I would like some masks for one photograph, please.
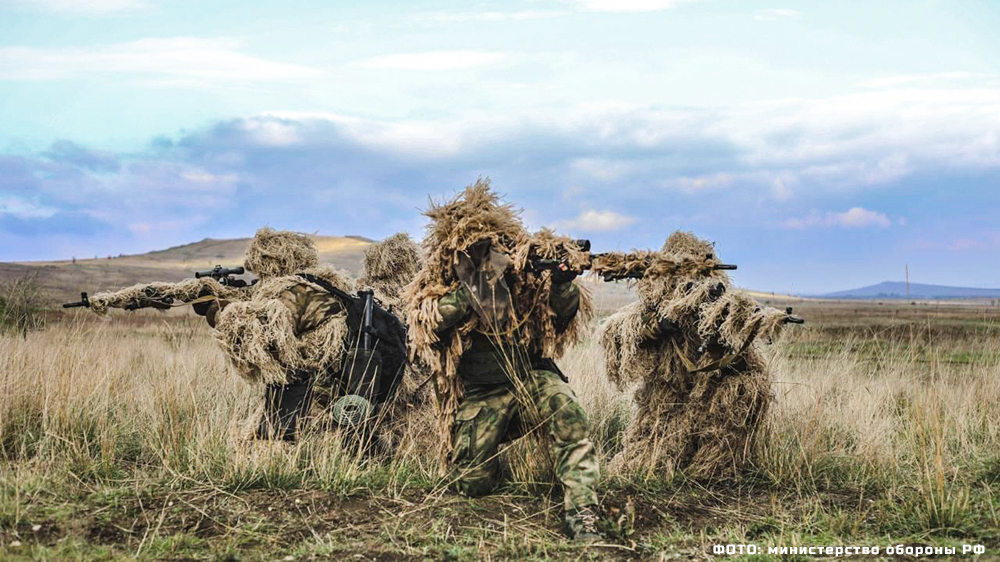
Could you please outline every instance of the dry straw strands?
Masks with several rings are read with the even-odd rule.
[[[285,297],[294,289],[310,291],[325,298],[330,298],[325,289],[308,282],[297,274],[265,279],[256,285],[252,300],[231,303],[220,313],[215,335],[232,365],[240,375],[250,382],[284,383],[289,373],[298,370],[309,370],[319,373],[339,369],[347,344],[346,340],[349,332],[345,312],[330,316],[324,315],[312,321],[308,330],[300,331],[301,319],[296,318]],[[326,265],[307,269],[301,272],[320,277],[346,292],[353,292],[353,284],[347,276]]]
[[[199,279],[189,279],[176,283],[157,282],[146,284],[139,284],[115,291],[97,293],[90,298],[91,309],[98,314],[105,314],[109,308],[146,307],[151,302],[165,303],[169,300],[176,304],[188,302],[207,294],[230,300],[241,300],[249,297],[253,288],[236,288],[225,286],[211,278],[201,278]]]
[[[621,389],[639,382],[635,395],[637,417],[626,432],[623,450],[612,463],[617,469],[651,475],[681,471],[694,478],[704,479],[731,475],[752,458],[771,398],[769,374],[754,341],[775,337],[784,324],[785,313],[761,306],[732,287],[723,271],[689,270],[687,274],[664,276],[646,276],[638,283],[640,300],[605,320],[599,330],[609,378]],[[678,232],[670,236],[662,251],[679,262],[712,253],[712,246],[688,233]],[[658,324],[663,318],[676,327],[676,332],[646,342],[650,324]]]
[[[277,231],[268,227],[263,227],[257,231],[246,251],[244,262],[245,268],[264,278],[290,275],[318,266],[318,253],[312,240],[305,234],[287,231]]]
[[[359,288],[372,288],[377,298],[394,312],[399,308],[403,290],[407,283],[414,279],[424,264],[418,247],[406,233],[398,233],[380,242],[373,244],[366,249],[363,264],[363,272],[357,283]]]

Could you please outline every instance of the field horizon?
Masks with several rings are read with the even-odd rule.
[[[114,312],[104,321],[85,311],[53,312],[45,329],[0,336],[0,456],[0,553],[13,558],[272,559],[506,559],[525,558],[710,559],[715,545],[736,544],[783,547],[856,545],[960,548],[964,543],[1000,549],[997,493],[1000,487],[1000,309],[990,303],[887,303],[814,300],[756,293],[761,304],[793,307],[807,322],[764,349],[773,377],[774,405],[754,463],[733,479],[704,483],[679,475],[666,479],[605,471],[600,491],[608,542],[588,549],[565,540],[560,533],[559,492],[548,485],[547,467],[531,460],[532,438],[519,439],[505,454],[512,479],[494,495],[472,500],[454,494],[437,474],[435,458],[425,440],[429,419],[418,417],[391,463],[376,463],[344,452],[335,434],[316,433],[291,446],[247,440],[260,394],[228,369],[204,322],[186,310]],[[629,392],[618,392],[604,376],[601,350],[589,337],[559,361],[588,414],[604,466],[613,457],[631,413]],[[598,317],[612,313],[634,297],[626,286],[611,284],[596,294]]]

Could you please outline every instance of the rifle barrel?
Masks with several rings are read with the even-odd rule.
[[[90,303],[87,292],[81,292],[81,300],[76,302],[64,303],[61,307],[66,308],[83,307],[90,308]]]

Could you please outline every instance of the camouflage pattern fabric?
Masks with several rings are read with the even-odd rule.
[[[344,306],[339,299],[325,290],[304,282],[295,285],[284,291],[278,296],[278,300],[292,312],[295,335],[299,336],[314,329],[331,317],[343,311]]]
[[[516,392],[511,383],[504,385],[469,386],[457,412],[454,428],[454,448],[451,459],[457,488],[464,494],[476,496],[490,493],[497,484],[498,452],[501,443],[532,430],[540,431],[548,436],[555,458],[555,473],[564,488],[566,513],[598,503],[594,488],[599,477],[599,465],[595,448],[589,437],[588,419],[570,387],[554,372],[543,370],[529,371]]]

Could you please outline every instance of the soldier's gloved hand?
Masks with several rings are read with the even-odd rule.
[[[217,324],[219,314],[224,308],[230,304],[230,301],[223,299],[219,299],[205,304],[208,304],[205,315],[206,319],[211,328],[215,328]]]
[[[661,318],[658,324],[659,332],[661,337],[674,334],[680,332],[679,326],[672,321],[666,318]]]
[[[572,270],[566,263],[561,263],[558,268],[551,270],[551,276],[553,284],[560,285],[573,281],[580,274],[576,271]]]
[[[210,306],[215,301],[207,301],[193,304],[192,307],[195,313],[201,316],[206,316]],[[197,296],[198,299],[213,295],[212,291],[207,286],[201,290]]]
[[[792,307],[787,307],[785,313],[786,311],[786,317],[783,321],[787,324],[804,324],[805,320],[800,317],[793,315],[793,311]]]

